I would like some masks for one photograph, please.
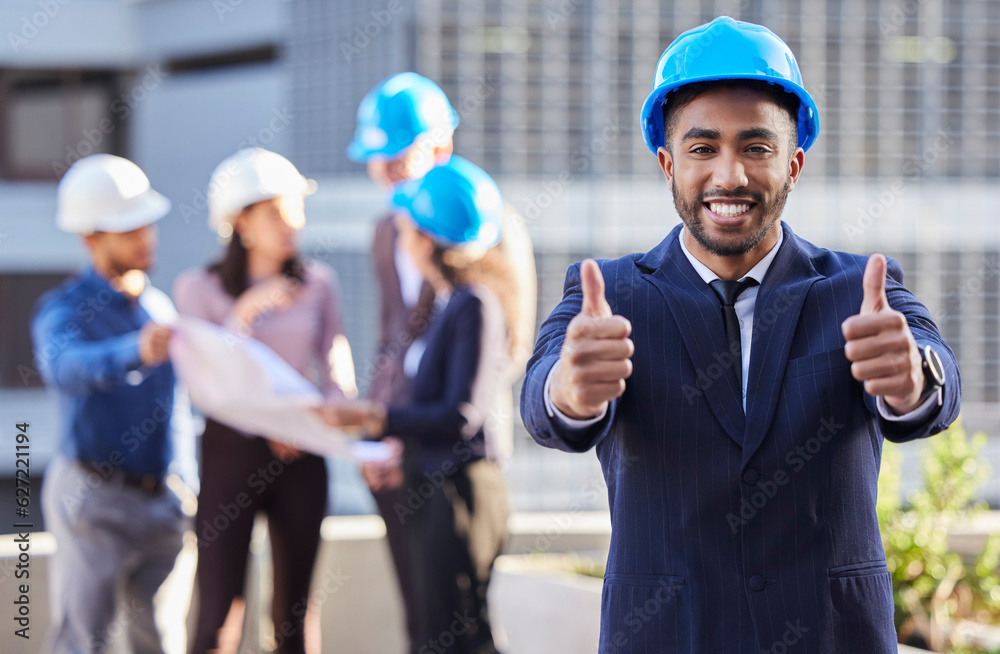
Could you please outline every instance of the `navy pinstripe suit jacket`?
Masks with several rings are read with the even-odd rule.
[[[943,404],[921,425],[894,423],[880,418],[873,399],[850,374],[840,323],[860,310],[866,257],[821,249],[797,237],[783,222],[784,241],[761,285],[755,306],[746,416],[742,409],[718,300],[683,255],[679,245],[680,224],[652,251],[600,262],[612,311],[631,320],[635,347],[633,375],[602,421],[584,430],[572,431],[546,413],[543,397],[544,380],[557,360],[569,321],[580,311],[582,296],[578,263],[568,269],[563,300],[542,325],[521,395],[521,413],[528,430],[539,444],[576,453],[596,447],[608,488],[613,531],[602,596],[601,652],[685,653],[832,652],[848,654],[896,652],[892,593],[876,518],[876,488],[883,438],[898,442],[928,436],[946,428],[959,412],[960,379],[954,355],[943,341],[926,308],[904,287],[898,262],[888,262],[887,294],[891,307],[905,314],[917,345],[932,344],[944,360],[947,378]]]

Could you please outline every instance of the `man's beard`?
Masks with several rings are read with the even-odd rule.
[[[780,218],[789,193],[789,181],[787,177],[783,188],[769,203],[765,204],[763,196],[760,192],[750,191],[743,193],[731,193],[715,191],[708,193],[700,193],[692,202],[686,202],[679,197],[675,179],[671,186],[675,207],[686,227],[698,243],[713,255],[728,257],[743,255],[755,248],[767,235],[773,226]],[[701,210],[707,197],[716,199],[727,198],[747,201],[755,203],[755,209],[760,211],[762,218],[761,224],[743,240],[734,244],[725,244],[710,238],[706,233],[702,220]]]
[[[120,276],[132,270],[139,270],[143,272],[148,273],[152,265],[152,260],[148,260],[147,265],[135,265],[134,261],[132,262],[127,261],[113,257],[112,256],[108,262],[109,268],[116,277]]]

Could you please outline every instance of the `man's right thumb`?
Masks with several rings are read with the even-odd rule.
[[[582,313],[595,317],[608,317],[613,314],[605,296],[605,283],[598,264],[592,259],[587,259],[582,263],[580,271],[583,294]]]

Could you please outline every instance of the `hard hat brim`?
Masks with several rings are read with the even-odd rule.
[[[436,168],[425,177],[401,181],[393,186],[388,193],[388,201],[392,210],[404,213],[411,219],[418,229],[444,246],[468,249],[480,248],[484,251],[497,244],[502,236],[502,199],[494,181],[482,170],[460,157],[454,155],[449,163]],[[476,205],[474,210],[479,214],[479,221],[474,228],[475,233],[468,231],[468,226],[460,226],[457,232],[448,226],[447,208],[442,212],[440,206],[432,206],[425,185],[436,173],[438,177],[433,183],[441,193],[441,175],[459,185],[446,187],[443,193],[469,194],[468,200]],[[476,174],[482,177],[477,181]]]
[[[817,106],[808,92],[796,83],[763,75],[740,74],[742,75],[720,75],[689,78],[674,83],[661,85],[652,91],[643,104],[640,117],[643,137],[647,146],[654,154],[664,145],[665,133],[662,112],[663,101],[670,92],[692,83],[733,80],[758,80],[779,86],[796,95],[800,102],[800,106],[797,124],[797,145],[807,151],[818,137],[820,125]]]
[[[356,139],[347,146],[346,153],[349,159],[357,163],[366,163],[371,159],[375,157],[383,157],[387,159],[392,159],[401,155],[409,146],[398,148],[371,149],[364,146]]]
[[[361,137],[361,127],[359,126],[352,140],[346,148],[346,154],[349,159],[357,163],[366,163],[374,157],[382,157],[388,159],[393,159],[400,156],[416,143],[416,138],[423,134],[429,133],[435,129],[445,128],[443,124],[418,133],[409,143],[394,142],[389,138],[384,146],[375,148],[365,145]],[[455,109],[449,106],[449,123],[452,134],[457,130],[461,118]]]
[[[97,221],[88,232],[70,227],[62,218],[59,222],[60,229],[72,233],[88,234],[96,232],[124,233],[153,224],[169,214],[171,207],[171,202],[164,196],[151,188],[130,200],[131,207],[124,212],[117,213]]]
[[[244,197],[238,207],[234,205],[212,211],[210,208],[208,223],[209,229],[217,233],[223,224],[231,224],[236,216],[245,208],[254,204],[280,196],[299,192],[305,197],[312,195],[319,189],[316,180],[302,176],[302,189],[280,192],[275,189],[267,190],[251,196]]]

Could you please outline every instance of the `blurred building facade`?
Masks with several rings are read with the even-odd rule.
[[[135,159],[176,207],[161,227],[161,259],[153,280],[166,289],[181,269],[208,261],[219,247],[204,226],[206,185],[213,165],[239,147],[255,143],[288,154],[321,188],[309,202],[304,249],[334,266],[341,277],[362,392],[373,349],[376,291],[367,250],[374,218],[385,208],[362,168],[344,157],[359,100],[379,79],[411,68],[439,82],[461,114],[455,149],[496,176],[506,199],[523,214],[536,241],[540,320],[559,300],[565,267],[585,256],[613,256],[650,249],[678,220],[654,157],[643,145],[637,119],[661,51],[680,32],[722,14],[765,24],[789,42],[820,109],[821,135],[807,155],[803,180],[790,197],[784,218],[798,233],[824,247],[861,252],[883,251],[903,263],[907,283],[928,306],[961,360],[966,405],[981,425],[1000,437],[1000,424],[991,424],[1000,396],[1000,4],[992,0],[840,0],[592,1],[334,0],[194,0],[84,1],[62,5],[49,17],[38,1],[19,1],[0,6],[0,24],[17,37],[0,46],[0,293],[5,309],[0,328],[0,419],[14,418],[14,407],[45,405],[44,395],[16,371],[31,360],[25,327],[31,298],[83,261],[75,240],[54,229],[54,181],[67,162],[84,151],[110,151]],[[518,508],[566,508],[600,476],[594,457],[571,457],[532,449],[523,431],[510,479]],[[1000,501],[1000,483],[990,495]]]

